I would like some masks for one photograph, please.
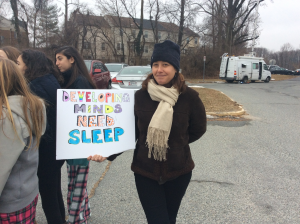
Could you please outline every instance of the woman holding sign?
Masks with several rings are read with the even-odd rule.
[[[89,161],[86,159],[71,159],[67,160],[68,180],[69,180],[68,187],[68,196],[67,200],[69,217],[67,222],[69,223],[76,224],[87,223],[87,220],[90,216],[90,208],[87,189],[86,190],[89,168]],[[62,86],[63,89],[96,89],[96,86],[89,75],[88,71],[83,59],[75,48],[67,46],[65,46],[56,50],[55,55],[56,64],[64,78],[64,82]]]
[[[46,101],[47,105],[47,126],[45,134],[41,140],[39,154],[39,165],[38,169],[39,185],[39,189],[42,201],[42,205],[48,224],[60,224],[65,223],[65,210],[61,187],[61,167],[63,166],[64,160],[56,160],[56,101],[57,89],[61,89],[59,82],[62,83],[63,79],[59,74],[52,61],[42,52],[28,49],[23,51],[18,58],[17,62],[21,71],[29,82],[29,86],[32,92]]]
[[[186,86],[183,75],[179,73],[180,61],[180,47],[171,41],[167,40],[166,41],[155,45],[151,60],[152,73],[146,79],[142,85],[142,89],[136,92],[134,109],[136,122],[136,135],[137,141],[131,168],[134,173],[137,191],[147,219],[150,224],[176,223],[177,214],[183,197],[191,179],[192,171],[195,166],[191,154],[189,144],[199,139],[206,131],[206,115],[204,106],[197,92]],[[88,158],[97,161],[101,161],[106,159],[98,155]]]
[[[0,172],[0,223],[34,223],[39,190],[38,185],[38,179],[37,175],[39,151],[38,149],[41,138],[45,131],[46,127],[46,112],[43,100],[31,93],[28,87],[25,79],[20,72],[16,64],[12,61],[5,59],[0,59],[0,100],[2,105],[0,108],[0,160],[1,167]]]

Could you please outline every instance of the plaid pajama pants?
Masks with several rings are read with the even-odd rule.
[[[68,186],[67,205],[68,209],[69,217],[67,221],[68,224],[83,224],[83,223],[87,224],[87,221],[91,214],[90,211],[90,206],[89,202],[87,188],[86,190],[89,168],[89,166],[71,165],[67,164],[68,178]]]
[[[10,213],[0,213],[0,224],[34,224],[36,211],[36,207],[38,200],[38,194],[35,198],[29,205],[22,209],[21,210]]]

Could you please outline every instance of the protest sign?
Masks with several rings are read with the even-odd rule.
[[[134,149],[135,145],[135,132],[134,109],[134,90],[122,90],[74,89],[59,89],[57,92],[57,138],[56,159],[66,159],[87,158],[88,156],[97,154],[106,157],[130,149]]]

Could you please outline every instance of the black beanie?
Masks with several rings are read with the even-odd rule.
[[[154,62],[161,61],[167,62],[174,66],[174,68],[178,71],[179,71],[180,65],[180,46],[175,43],[169,40],[166,40],[162,43],[155,44],[153,52],[151,59],[151,69]]]

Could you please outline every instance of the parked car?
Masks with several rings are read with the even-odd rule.
[[[123,70],[123,68],[128,66],[128,64],[122,63],[106,63],[105,65],[108,69],[110,72],[111,79],[115,78],[115,77],[122,68]]]
[[[272,75],[273,74],[278,74],[291,75],[295,73],[291,70],[287,70],[289,69],[282,68],[276,65],[271,65],[270,64],[269,69]]]
[[[300,75],[300,69],[296,69],[294,72],[294,75]]]
[[[111,89],[111,80],[110,73],[106,66],[101,61],[97,60],[84,60],[90,75],[92,79],[95,83],[98,89]]]
[[[119,84],[119,88],[123,88],[140,89],[143,81],[146,79],[147,75],[151,73],[151,67],[149,66],[127,66],[129,67],[124,67],[117,75],[114,79],[113,81]]]

